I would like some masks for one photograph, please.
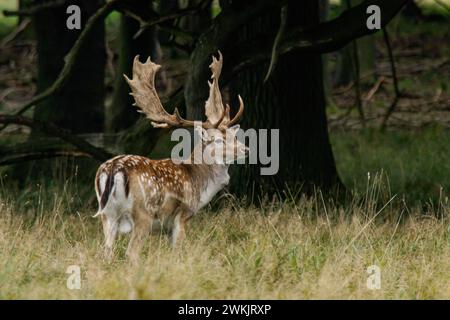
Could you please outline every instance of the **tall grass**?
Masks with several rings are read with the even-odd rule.
[[[241,207],[235,203],[226,201],[219,211],[204,210],[192,218],[186,239],[180,250],[172,250],[165,235],[158,234],[150,236],[138,265],[132,265],[123,257],[128,237],[122,236],[116,249],[116,257],[110,264],[102,258],[101,249],[103,238],[99,221],[90,217],[95,209],[89,206],[75,208],[63,187],[54,193],[53,201],[42,200],[32,207],[24,205],[4,193],[0,200],[0,299],[31,298],[81,299],[90,298],[148,299],[199,298],[261,298],[278,299],[343,298],[348,299],[367,298],[371,299],[386,298],[450,298],[449,211],[448,199],[442,199],[438,207],[432,208],[425,214],[421,208],[408,207],[402,199],[391,195],[379,176],[369,178],[365,191],[344,207],[324,200],[319,191],[315,197],[269,205],[263,209]],[[70,265],[79,265],[81,272],[81,289],[69,290],[65,284],[69,276],[66,271]],[[367,267],[377,265],[381,270],[381,288],[373,291],[367,287]]]

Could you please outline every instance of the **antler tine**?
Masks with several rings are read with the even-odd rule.
[[[238,112],[232,120],[230,120],[230,109],[229,105],[224,106],[222,101],[222,97],[220,91],[219,85],[218,83],[222,68],[223,62],[222,55],[220,51],[218,51],[219,56],[217,59],[213,54],[212,58],[212,62],[209,67],[210,67],[212,73],[211,77],[212,81],[208,81],[209,87],[210,87],[209,96],[205,104],[205,113],[207,117],[209,123],[213,124],[221,129],[225,129],[233,125],[239,121],[242,117],[244,109],[244,104],[241,97],[239,95],[238,97],[240,104]]]
[[[139,54],[134,58],[133,67],[133,76],[130,80],[125,74],[124,76],[132,91],[130,94],[134,97],[135,103],[133,104],[141,109],[137,111],[144,113],[154,127],[160,128],[179,127],[191,127],[195,126],[196,122],[184,119],[179,114],[178,109],[175,109],[174,114],[169,114],[162,105],[155,88],[155,77],[156,73],[161,67],[161,66],[151,61],[149,56],[145,63],[139,62]],[[201,122],[202,126],[205,128],[209,128],[213,126],[208,122]]]
[[[211,77],[212,81],[208,81],[209,86],[210,88],[209,92],[209,96],[205,104],[205,113],[207,120],[212,126],[217,127],[224,121],[229,121],[229,113],[227,113],[224,107],[222,102],[222,98],[218,82],[220,77],[223,61],[222,55],[220,51],[218,51],[219,56],[217,59],[213,54],[212,58],[212,62],[209,66],[212,74]]]
[[[238,95],[239,104],[239,109],[238,111],[232,120],[231,119],[227,125],[229,127],[230,127],[238,122],[239,122],[243,115],[244,109],[244,104],[242,99],[240,95]],[[228,104],[227,107],[229,108]]]

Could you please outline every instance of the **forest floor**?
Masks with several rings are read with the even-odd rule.
[[[354,192],[354,200],[344,205],[335,205],[323,199],[320,193],[308,199],[268,204],[262,208],[242,208],[227,194],[213,204],[222,210],[206,209],[191,220],[184,246],[178,251],[170,250],[166,235],[151,235],[140,265],[132,266],[124,259],[127,237],[122,237],[117,248],[117,258],[109,264],[101,256],[102,233],[99,221],[91,218],[96,209],[92,186],[80,182],[87,173],[76,172],[67,179],[66,163],[46,174],[50,183],[19,188],[0,179],[0,299],[28,298],[124,298],[168,299],[175,298],[283,298],[290,299],[311,298],[378,299],[382,298],[417,299],[450,298],[449,202],[450,176],[450,34],[447,21],[406,22],[393,20],[389,28],[396,63],[401,96],[384,132],[380,128],[382,120],[394,98],[393,83],[388,56],[382,35],[376,35],[376,71],[364,76],[360,88],[366,124],[364,129],[355,105],[355,83],[331,88],[327,110],[332,145],[339,173],[346,186]],[[36,53],[33,41],[3,38],[13,29],[13,20],[0,18],[0,35],[2,39],[0,55],[0,112],[11,112],[34,95]],[[67,287],[69,266],[79,266],[81,274],[81,288],[73,291]],[[169,64],[168,72],[174,87],[183,76],[184,61]],[[381,274],[380,288],[373,290],[368,283],[373,278],[367,268],[372,266],[379,267]],[[109,56],[107,89],[111,92],[116,55]],[[9,135],[22,132],[20,128],[11,126]],[[331,67],[336,57],[329,55]],[[110,35],[111,48],[115,39]],[[108,21],[110,29],[115,23]]]
[[[372,67],[367,66],[370,62],[361,61],[360,81],[352,81],[347,85],[337,87],[333,85],[328,102],[328,113],[329,127],[332,132],[337,131],[361,130],[363,128],[379,129],[385,120],[386,129],[392,130],[416,130],[437,125],[450,128],[450,31],[448,27],[448,21],[441,21],[415,22],[403,19],[396,19],[389,26],[388,31],[393,54],[398,85],[398,101],[394,104],[395,98],[394,79],[391,68],[391,62],[382,33],[376,34],[374,47],[375,53],[374,63]],[[336,53],[326,55],[333,74],[333,66],[338,58]],[[359,87],[363,118],[359,113],[357,107],[357,86]],[[386,115],[392,106],[392,112],[386,121]],[[359,43],[359,46],[367,45],[367,43]]]

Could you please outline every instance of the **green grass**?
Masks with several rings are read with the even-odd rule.
[[[331,135],[332,144],[339,173],[346,186],[363,192],[366,188],[369,172],[372,177],[378,173],[384,172],[392,193],[406,198],[408,202],[418,205],[429,202],[434,203],[449,195],[450,185],[450,134],[449,128],[435,127],[409,132],[401,132],[397,131],[382,133],[376,130],[363,132],[338,132]]]

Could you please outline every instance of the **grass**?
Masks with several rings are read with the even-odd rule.
[[[166,235],[157,234],[150,237],[139,265],[131,265],[124,258],[127,236],[120,238],[114,262],[108,263],[101,257],[101,245],[103,238],[99,221],[90,217],[95,209],[88,207],[73,209],[71,184],[54,191],[52,201],[43,198],[31,207],[16,202],[11,195],[3,194],[0,203],[0,299],[114,299],[171,299],[180,298],[199,299],[203,298],[244,299],[248,298],[289,299],[339,298],[350,299],[394,299],[444,299],[450,297],[449,204],[447,199],[436,208],[445,218],[435,219],[437,211],[426,214],[415,208],[409,208],[399,199],[391,199],[377,177],[358,200],[343,207],[326,203],[319,194],[315,197],[268,206],[264,209],[242,208],[231,202],[224,205],[220,212],[203,211],[192,219],[183,247],[179,250],[170,250]],[[81,272],[81,289],[71,291],[65,286],[69,275],[65,272],[70,265],[79,265]],[[372,265],[381,267],[381,289],[369,290],[366,285],[368,277],[367,268]]]
[[[392,193],[406,198],[407,202],[417,204],[424,203],[436,203],[444,196],[449,194],[450,186],[450,164],[448,160],[450,156],[450,133],[448,128],[436,126],[414,131],[394,131],[382,133],[376,130],[372,130],[353,132],[332,132],[331,139],[339,173],[345,185],[351,189],[355,189],[362,193],[366,187],[368,173],[373,176],[377,173],[385,171]]]

